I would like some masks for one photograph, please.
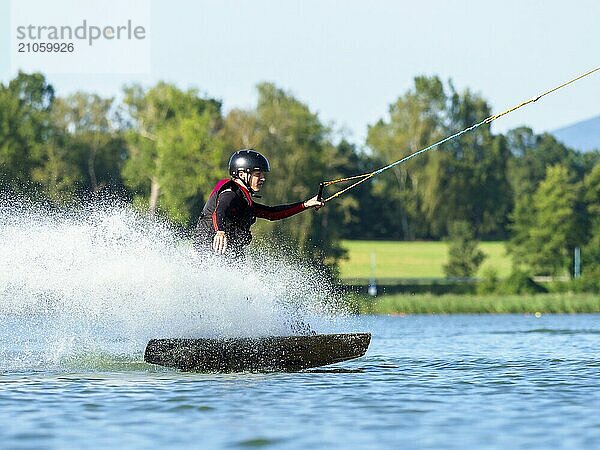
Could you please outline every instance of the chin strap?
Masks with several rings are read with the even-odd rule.
[[[237,176],[233,177],[239,179],[244,185],[249,192],[252,198],[262,198],[262,196],[260,195],[250,187],[246,181],[237,175]]]

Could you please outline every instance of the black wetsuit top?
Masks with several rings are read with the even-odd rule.
[[[254,202],[248,189],[229,179],[225,179],[218,182],[209,197],[199,218],[196,229],[196,245],[198,249],[212,251],[213,239],[217,231],[224,231],[227,238],[227,254],[234,256],[242,255],[244,247],[248,245],[252,239],[250,228],[255,222],[257,217],[272,220],[278,220],[292,216],[306,209],[302,202],[287,205],[267,206]]]

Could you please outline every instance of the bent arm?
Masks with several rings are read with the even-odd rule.
[[[303,202],[300,202],[291,204],[274,206],[268,206],[260,204],[255,202],[254,205],[256,217],[266,219],[271,221],[283,219],[292,216],[301,212],[307,209]]]
[[[235,197],[235,192],[227,190],[220,193],[217,198],[216,205],[215,209],[212,215],[212,222],[214,231],[225,231],[225,220],[226,214],[231,204]]]

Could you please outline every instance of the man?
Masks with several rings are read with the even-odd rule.
[[[204,207],[197,224],[197,248],[211,250],[218,254],[225,254],[235,257],[243,255],[244,247],[248,245],[252,238],[250,228],[255,222],[257,217],[272,220],[280,220],[299,213],[310,208],[318,209],[324,205],[316,196],[304,202],[300,202],[287,205],[267,206],[254,202],[252,197],[260,197],[258,193],[265,182],[265,174],[270,171],[269,162],[264,156],[252,149],[244,149],[234,153],[229,160],[229,173],[231,178],[219,181],[211,193]]]

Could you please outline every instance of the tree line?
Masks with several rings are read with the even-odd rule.
[[[42,73],[20,73],[6,84],[0,85],[0,189],[15,195],[23,195],[60,206],[85,199],[119,195],[137,208],[187,228],[193,227],[203,204],[216,181],[227,176],[226,164],[230,153],[241,148],[256,148],[269,157],[273,169],[265,190],[265,201],[272,204],[303,200],[315,194],[320,181],[365,173],[407,155],[489,116],[492,110],[483,96],[469,89],[458,92],[451,82],[443,82],[438,76],[416,77],[413,86],[390,104],[387,115],[369,126],[366,142],[359,145],[338,136],[308,105],[271,83],[259,83],[257,104],[249,109],[234,109],[225,114],[220,101],[190,89],[185,90],[161,81],[148,89],[137,85],[125,86],[119,100],[82,92],[59,98]],[[258,223],[258,241],[272,248],[281,248],[330,268],[344,255],[340,239],[438,240],[446,238],[457,222],[466,222],[477,239],[505,239],[516,265],[536,274],[562,275],[571,269],[573,248],[580,247],[589,267],[600,267],[600,152],[574,152],[548,134],[537,134],[525,127],[495,134],[487,125],[384,173],[331,202],[316,214],[305,214],[283,221]]]

